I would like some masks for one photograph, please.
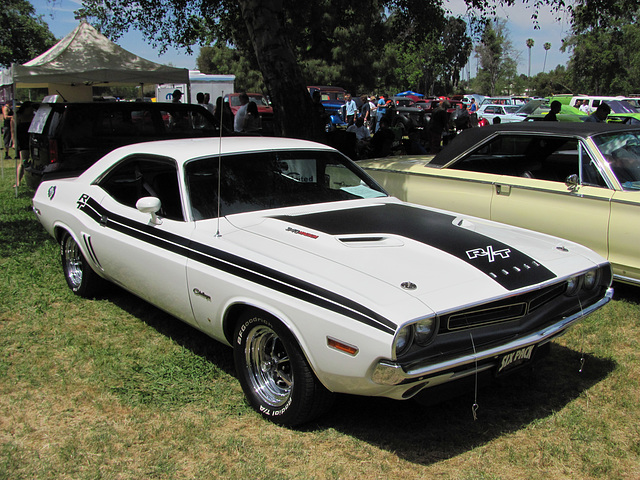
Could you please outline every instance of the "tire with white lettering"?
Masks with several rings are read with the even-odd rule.
[[[100,276],[96,274],[86,260],[81,250],[72,236],[68,232],[64,232],[60,241],[60,247],[62,266],[66,281],[70,289],[77,295],[84,297],[92,297],[99,292],[101,286],[104,282]]]
[[[234,337],[234,359],[237,374],[244,392],[251,406],[269,420],[281,425],[294,426],[310,421],[325,412],[333,403],[333,395],[317,379],[294,337],[282,323],[263,313],[253,311],[244,315],[237,324]]]

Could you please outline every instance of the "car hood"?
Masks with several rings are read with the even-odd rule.
[[[397,297],[388,287],[418,299],[434,311],[446,310],[460,305],[509,295],[518,290],[534,288],[595,265],[594,258],[588,260],[585,256],[599,257],[583,247],[551,237],[504,225],[433,209],[403,203],[393,199],[357,202],[355,207],[345,207],[292,209],[283,214],[239,215],[229,221],[243,230],[278,243],[271,250],[278,253],[283,261],[294,258],[299,269],[303,263],[314,273],[353,291],[368,289],[372,301],[380,302],[379,294]]]

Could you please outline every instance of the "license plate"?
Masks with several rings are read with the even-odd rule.
[[[524,363],[529,361],[533,356],[535,345],[531,345],[503,355],[499,359],[499,365],[497,373],[499,374],[516,367]]]

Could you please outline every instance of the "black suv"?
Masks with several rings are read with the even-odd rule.
[[[104,155],[118,147],[130,144],[163,139],[202,137],[214,137],[219,135],[216,121],[211,113],[199,105],[171,103],[131,102],[96,102],[92,103],[45,103],[41,104],[30,126],[30,161],[25,167],[26,184],[35,189],[45,175],[74,176],[80,174]]]

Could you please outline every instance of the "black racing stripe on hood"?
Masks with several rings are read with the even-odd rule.
[[[290,216],[277,216],[273,218],[332,235],[392,234],[414,240],[441,250],[462,260],[481,271],[508,290],[512,290],[540,283],[556,277],[551,271],[521,251],[488,236],[458,226],[453,223],[454,216],[407,205],[383,204],[374,206]]]
[[[78,202],[78,208],[94,220],[105,227],[204,264],[233,275],[346,316],[390,334],[394,334],[396,326],[393,322],[360,304],[343,296],[289,275],[205,244],[198,243],[172,233],[161,230],[151,225],[146,225],[108,211],[95,200],[87,195],[83,195]]]

